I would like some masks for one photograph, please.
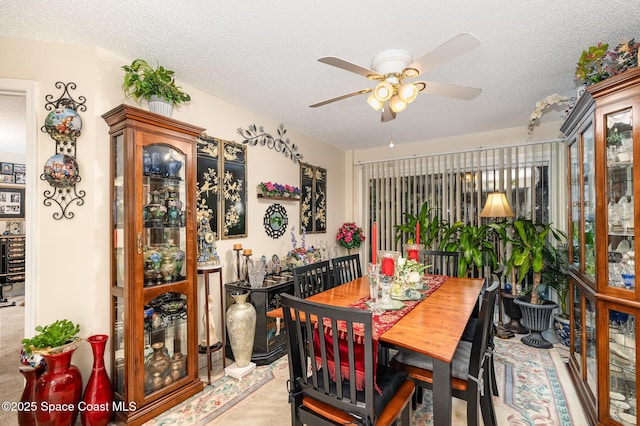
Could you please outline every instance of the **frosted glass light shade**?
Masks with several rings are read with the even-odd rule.
[[[375,88],[373,93],[377,100],[384,102],[390,99],[393,95],[393,88],[392,84],[386,81],[381,81]]]
[[[411,103],[418,96],[418,91],[415,85],[411,83],[406,83],[398,86],[398,95],[400,99],[407,103]]]
[[[390,105],[390,107],[392,111],[397,113],[402,111],[407,107],[407,103],[401,99],[398,95],[396,95],[391,98]]]
[[[370,94],[367,100],[367,102],[374,110],[379,111],[383,106],[383,102],[379,101],[374,95],[374,93]]]
[[[481,217],[514,217],[515,215],[510,206],[506,198],[505,193],[501,192],[493,192],[488,195],[485,205],[479,215]]]

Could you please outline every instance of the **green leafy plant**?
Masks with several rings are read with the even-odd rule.
[[[587,85],[593,84],[603,80],[610,76],[606,66],[605,57],[609,45],[605,43],[598,43],[598,45],[589,47],[588,49],[583,51],[577,63],[575,74],[577,78]]]
[[[77,339],[77,335],[80,331],[80,326],[68,320],[58,320],[46,326],[38,326],[34,329],[39,333],[31,338],[26,338],[22,340],[23,347],[26,353],[31,353],[32,351],[41,352],[56,352],[55,348],[60,347]]]
[[[517,283],[520,285],[531,269],[533,272],[533,282],[531,288],[531,304],[539,304],[539,291],[538,287],[541,280],[541,275],[544,265],[543,250],[548,242],[548,236],[551,235],[557,240],[561,240],[564,234],[560,231],[552,227],[551,224],[537,224],[529,219],[520,218],[513,222],[513,226],[516,232],[512,241],[512,255],[507,263],[513,267],[518,267],[518,278]]]
[[[560,307],[560,315],[564,318],[568,318],[567,303],[567,298],[569,290],[569,271],[568,246],[564,243],[557,246],[547,244],[543,250],[543,260],[544,266],[542,272],[541,285],[551,288],[558,296]]]
[[[488,224],[476,225],[467,225],[462,222],[456,222],[445,230],[439,249],[446,251],[459,252],[458,269],[458,276],[463,277],[468,276],[468,269],[475,265],[479,270],[489,264],[494,268],[496,267],[497,259],[494,245],[492,239],[492,229]]]
[[[149,101],[152,96],[156,96],[162,99],[176,107],[191,100],[190,95],[184,92],[176,83],[174,79],[174,72],[163,67],[159,66],[155,69],[144,60],[137,58],[130,65],[126,65],[121,68],[125,71],[124,80],[122,87],[126,96],[131,97],[139,104],[144,100]]]
[[[414,215],[408,212],[402,212],[405,222],[399,225],[393,225],[396,231],[395,242],[396,248],[402,240],[405,234],[412,235],[406,242],[412,245],[416,240],[416,225],[419,224],[420,238],[420,243],[424,245],[427,249],[438,243],[442,234],[447,226],[446,222],[441,220],[437,214],[437,209],[434,207],[430,207],[427,200],[422,205],[417,215]]]

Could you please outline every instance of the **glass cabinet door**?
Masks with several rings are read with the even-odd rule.
[[[572,257],[570,261],[575,268],[579,269],[582,263],[581,238],[582,233],[581,226],[581,210],[580,181],[579,144],[575,142],[570,145],[569,151],[570,167],[570,186],[571,208],[570,212],[571,220],[571,249]]]
[[[582,167],[583,173],[583,190],[584,194],[583,209],[584,239],[584,271],[587,276],[595,280],[596,247],[595,242],[596,223],[595,222],[596,194],[594,156],[595,146],[593,126],[591,123],[582,133],[583,153],[583,163]]]
[[[629,420],[636,417],[636,386],[637,382],[636,365],[636,316],[631,313],[613,309],[604,309],[609,318],[608,343],[607,355],[608,360],[607,364],[609,380],[609,414],[615,420],[624,424],[636,423]]]
[[[635,215],[633,191],[633,163],[632,110],[628,108],[618,112],[605,116],[606,130],[607,158],[607,198],[608,206],[607,210],[608,228],[608,286],[624,289],[635,292],[634,219]]]

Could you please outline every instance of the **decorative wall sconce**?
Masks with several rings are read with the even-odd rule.
[[[44,206],[51,206],[54,202],[60,207],[60,212],[54,212],[53,218],[57,220],[64,218],[71,219],[75,214],[67,209],[72,202],[80,206],[84,204],[85,191],[76,189],[76,184],[81,181],[78,165],[76,161],[76,139],[81,135],[82,121],[77,111],[86,111],[86,99],[83,95],[79,97],[80,102],[75,101],[69,94],[69,90],[75,90],[76,84],[72,82],[66,84],[62,82],[56,82],[55,87],[64,91],[57,100],[53,100],[53,95],[46,95],[45,109],[51,111],[47,116],[41,130],[49,135],[55,142],[55,154],[46,161],[44,171],[40,176],[40,180],[46,180],[54,189],[44,191]]]

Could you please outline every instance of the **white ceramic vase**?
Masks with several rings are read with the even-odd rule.
[[[233,356],[237,367],[242,368],[250,365],[254,342],[256,319],[256,312],[255,308],[251,303],[247,303],[247,298],[251,292],[248,292],[231,294],[235,302],[227,311],[226,316],[226,325]]]

